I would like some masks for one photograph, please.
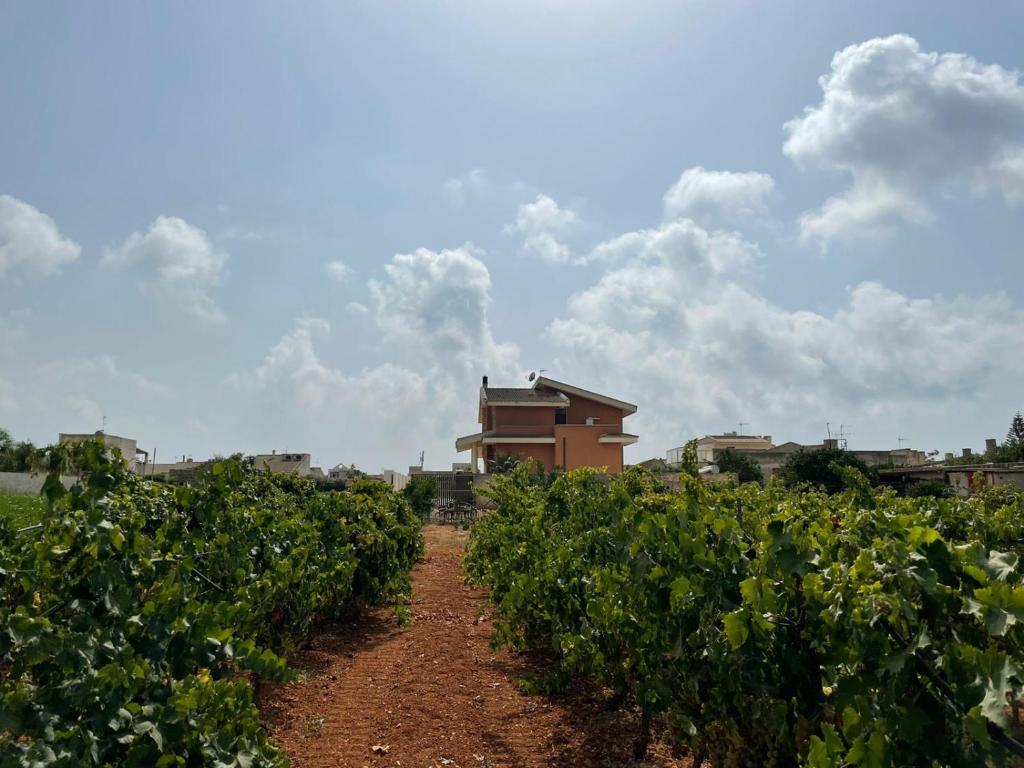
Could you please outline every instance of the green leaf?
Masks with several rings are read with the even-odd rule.
[[[725,615],[723,619],[725,632],[732,649],[736,649],[742,646],[746,641],[749,635],[749,627],[746,610],[739,609],[735,611]]]

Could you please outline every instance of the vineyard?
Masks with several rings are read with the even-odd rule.
[[[1017,694],[1022,683],[1024,596],[1019,560],[1024,540],[1024,494],[990,490],[967,499],[903,498],[871,488],[853,469],[844,470],[847,490],[836,495],[753,485],[710,488],[685,475],[679,492],[665,491],[650,475],[634,470],[616,478],[585,468],[542,483],[521,468],[495,481],[489,492],[499,508],[472,528],[465,565],[471,580],[491,588],[497,645],[551,648],[561,671],[541,683],[556,689],[574,678],[595,678],[643,711],[635,751],[643,755],[652,722],[667,723],[679,744],[690,749],[695,765],[732,766],[971,766],[1012,764],[1024,751],[1014,737]]]
[[[197,488],[176,488],[139,479],[96,443],[49,453],[51,475],[44,488],[49,504],[40,524],[26,528],[0,519],[0,766],[87,765],[160,766],[275,766],[287,764],[262,730],[252,690],[262,680],[284,680],[292,676],[283,657],[323,623],[361,605],[407,598],[410,568],[423,551],[418,518],[403,499],[380,483],[362,482],[343,492],[318,493],[308,481],[256,472],[236,459],[218,462]],[[59,473],[74,470],[83,480],[68,493],[58,481]]]

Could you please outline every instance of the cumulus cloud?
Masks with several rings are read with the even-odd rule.
[[[438,252],[423,248],[408,254],[397,254],[385,268],[385,278],[369,282],[378,327],[388,338],[407,344],[408,354],[426,365],[441,364],[446,370],[475,375],[482,369],[511,374],[519,351],[514,345],[495,342],[488,317],[491,283],[490,274],[475,248],[468,245]]]
[[[207,322],[221,322],[225,319],[222,311],[210,294],[219,283],[228,259],[227,253],[214,247],[205,231],[178,217],[159,216],[144,234],[137,232],[130,235],[120,247],[106,250],[101,263],[107,267],[118,269],[136,265],[155,274],[154,278],[142,282],[142,288],[179,307],[185,312]]]
[[[832,413],[876,414],[887,409],[906,418],[908,412],[935,413],[948,403],[1024,373],[1024,362],[1016,352],[1024,335],[1024,314],[1004,296],[912,298],[870,281],[850,287],[845,301],[829,313],[783,307],[762,296],[753,285],[762,251],[736,233],[706,230],[691,220],[678,219],[651,229],[628,232],[599,245],[593,252],[605,269],[595,283],[571,296],[564,312],[549,325],[547,334],[561,352],[560,363],[590,385],[644,404],[634,423],[652,449],[745,420],[784,421],[787,428],[816,436]]]
[[[834,54],[830,72],[819,79],[823,93],[821,101],[787,124],[784,152],[802,168],[841,171],[851,174],[854,183],[847,192],[829,199],[819,210],[806,213],[799,222],[802,238],[823,242],[885,235],[895,224],[928,222],[932,219],[927,199],[936,192],[949,195],[967,192],[998,194],[1011,203],[1024,199],[1024,90],[1017,73],[995,65],[985,65],[965,54],[925,52],[911,36],[896,35],[856,44]]]
[[[572,209],[560,207],[556,201],[547,195],[539,194],[534,201],[519,206],[515,222],[507,227],[506,231],[523,235],[523,251],[544,261],[553,264],[569,262],[572,258],[571,250],[564,240],[566,236],[571,235],[580,223],[579,217]]]
[[[491,282],[488,270],[472,246],[436,251],[424,249],[394,256],[380,279],[369,282],[372,316],[388,359],[380,364],[351,371],[324,361],[334,343],[329,323],[316,317],[299,318],[255,369],[234,375],[229,382],[253,410],[281,420],[281,428],[321,436],[329,429],[334,434],[359,435],[361,455],[371,462],[392,462],[404,455],[411,464],[420,448],[435,458],[452,456],[454,435],[474,427],[475,409],[466,407],[468,393],[475,393],[481,375],[489,373],[497,380],[518,374],[518,348],[495,341],[488,316]],[[359,304],[349,312],[368,313],[371,309]],[[325,449],[337,451],[332,443]]]
[[[256,436],[265,435],[269,428],[283,439],[298,440],[305,451],[337,456],[339,436],[348,440],[357,439],[360,459],[368,470],[386,467],[401,468],[413,463],[417,451],[426,447],[434,458],[450,455],[455,413],[452,404],[459,393],[451,390],[451,382],[439,368],[420,371],[390,361],[351,372],[327,363],[323,356],[335,343],[328,323],[320,318],[298,318],[288,332],[268,351],[261,364],[251,371],[234,375],[229,381],[235,393],[233,401],[245,414],[261,413],[258,430],[247,417],[239,431],[255,430]]]
[[[774,180],[770,175],[752,171],[743,172],[711,171],[699,166],[685,170],[677,181],[664,195],[664,218],[668,220],[678,218],[690,218],[704,226],[709,227],[732,224],[750,218],[764,215],[767,211],[767,203],[774,189]]]
[[[325,264],[325,270],[329,277],[338,282],[343,282],[351,275],[351,269],[343,260],[335,260]]]
[[[62,267],[76,260],[81,252],[80,246],[72,240],[63,236],[52,218],[32,206],[9,195],[0,195],[0,278],[9,271],[17,270],[21,272],[38,276],[44,276],[59,273]]]

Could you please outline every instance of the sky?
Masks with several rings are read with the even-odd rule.
[[[842,424],[851,448],[981,449],[986,437],[1002,437],[1014,412],[1024,408],[1024,93],[1020,3],[621,2],[557,0],[361,3],[314,2],[44,3],[2,0],[0,15],[0,424],[19,439],[52,443],[60,432],[107,431],[137,439],[157,460],[282,450],[311,452],[315,464],[405,469],[424,451],[428,468],[469,457],[455,452],[455,436],[475,432],[479,383],[525,387],[531,370],[639,405],[624,427],[640,436],[626,462],[655,457],[695,436],[738,429],[782,441],[817,442]]]

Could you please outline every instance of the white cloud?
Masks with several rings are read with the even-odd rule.
[[[228,258],[227,253],[214,247],[205,231],[177,217],[159,216],[145,233],[133,233],[118,249],[109,249],[103,254],[102,265],[113,268],[122,268],[137,264],[155,273],[155,280],[142,282],[144,289],[157,295],[163,300],[178,306],[187,313],[207,322],[221,322],[225,319],[222,311],[210,294],[219,283]]]
[[[586,385],[643,405],[631,425],[644,436],[644,456],[690,436],[728,427],[740,421],[782,422],[790,433],[819,436],[825,421],[837,414],[890,412],[892,417],[941,412],[950,403],[967,396],[996,398],[1001,382],[1015,381],[1024,371],[1024,361],[1017,352],[1024,334],[1024,314],[1004,296],[911,298],[871,281],[850,288],[845,302],[828,313],[783,308],[758,293],[751,284],[762,256],[758,247],[734,233],[706,231],[690,220],[682,219],[616,237],[594,248],[594,261],[608,265],[596,283],[572,296],[563,314],[549,325],[548,336],[564,354],[558,363]]]
[[[63,236],[52,218],[32,206],[9,195],[0,195],[0,277],[10,270],[17,269],[26,273],[43,276],[59,273],[62,267],[74,261],[80,256],[81,248],[77,243]]]
[[[782,149],[802,168],[845,171],[853,177],[853,186],[843,195],[831,198],[819,211],[806,213],[800,220],[801,236],[807,240],[856,239],[884,234],[898,222],[922,223],[932,220],[927,201],[932,194],[999,193],[1010,203],[1024,199],[1024,90],[1017,73],[995,65],[985,65],[964,54],[923,52],[915,39],[901,34],[857,44],[835,53],[829,73],[820,78],[822,101],[785,125],[788,137]]]
[[[567,263],[573,258],[570,248],[562,239],[574,232],[580,223],[578,215],[571,209],[560,207],[557,202],[547,195],[539,194],[534,201],[519,206],[515,223],[508,226],[505,231],[517,233],[524,237],[523,251],[549,263]]]
[[[407,353],[423,365],[439,365],[450,374],[470,374],[475,377],[481,369],[510,374],[514,369],[518,351],[514,345],[496,343],[487,314],[490,301],[491,277],[477,250],[467,245],[438,252],[423,248],[409,254],[397,254],[385,268],[386,279],[369,281],[370,292],[376,306],[376,321],[380,330],[392,339],[407,344]]]
[[[362,303],[353,301],[348,303],[345,308],[348,313],[354,316],[359,316],[368,314],[369,308]]]
[[[451,436],[438,426],[441,382],[391,362],[349,373],[324,362],[318,347],[330,342],[331,328],[325,320],[309,317],[296,319],[292,328],[269,350],[262,363],[253,371],[234,375],[229,381],[235,393],[231,400],[247,414],[262,414],[256,427],[248,415],[243,421],[258,437],[274,433],[278,439],[297,441],[303,449],[318,454],[337,455],[338,436],[359,441],[358,450],[366,469],[374,470],[384,465],[392,467],[395,461],[412,463],[416,449],[430,445],[439,452]]]
[[[313,452],[336,452],[336,442],[322,443],[324,433],[358,435],[364,461],[392,466],[404,456],[411,464],[418,450],[425,449],[436,467],[440,457],[452,457],[454,436],[473,429],[476,409],[467,407],[467,398],[476,392],[481,375],[490,374],[497,381],[510,381],[520,373],[516,346],[495,342],[488,317],[491,284],[489,272],[471,245],[437,252],[426,249],[395,255],[380,279],[369,282],[374,318],[387,360],[377,365],[359,370],[343,370],[324,361],[332,339],[329,323],[317,318],[299,318],[253,371],[235,374],[229,382],[251,411],[279,421],[288,431],[302,430]]]
[[[343,282],[351,275],[351,269],[343,260],[335,260],[325,264],[325,271],[331,278],[338,282]]]
[[[678,180],[664,195],[664,218],[668,220],[678,218],[689,218],[706,227],[735,223],[741,220],[764,215],[767,211],[767,202],[774,189],[774,180],[767,174],[752,171],[744,172],[710,171],[698,166],[685,170]]]

